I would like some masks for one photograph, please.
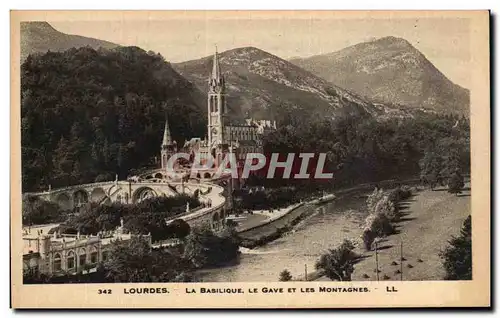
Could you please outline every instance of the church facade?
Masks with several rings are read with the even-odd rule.
[[[199,155],[202,160],[202,165],[207,157],[212,157],[214,162],[214,169],[217,169],[227,153],[234,153],[238,162],[244,161],[248,153],[263,153],[262,137],[266,131],[276,129],[276,121],[247,119],[241,124],[232,124],[229,119],[228,115],[228,107],[226,97],[226,86],[225,79],[221,71],[219,60],[217,52],[215,52],[213,59],[212,71],[208,79],[207,110],[208,117],[207,134],[207,138],[194,138],[187,140],[182,147],[178,147],[175,141],[172,139],[169,127],[168,119],[166,120],[163,139],[161,147],[161,165],[162,169],[167,169],[167,163],[169,159],[178,152],[188,153],[192,159]]]

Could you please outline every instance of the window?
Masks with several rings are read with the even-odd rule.
[[[94,247],[92,250],[90,257],[90,260],[91,264],[94,264],[98,262],[98,253],[96,248]]]
[[[85,249],[83,249],[80,251],[79,260],[79,266],[82,266],[86,264],[86,253]]]
[[[62,269],[61,266],[61,255],[57,253],[54,257],[53,268],[54,271],[60,271]]]
[[[67,259],[67,269],[70,270],[75,269],[75,256],[74,252],[70,251],[68,254]]]
[[[109,252],[105,251],[103,252],[102,253],[102,260],[105,261],[108,259],[108,253]]]

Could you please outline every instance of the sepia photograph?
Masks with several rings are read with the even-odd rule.
[[[99,12],[91,16],[76,12],[15,12],[11,14],[13,57],[13,106],[12,134],[19,134],[10,157],[19,165],[18,184],[12,191],[12,262],[13,288],[24,288],[15,297],[21,298],[29,288],[75,288],[85,295],[91,287],[93,296],[145,297],[181,293],[187,307],[198,307],[186,297],[207,294],[217,298],[241,296],[239,301],[231,300],[235,306],[248,302],[252,294],[317,295],[322,307],[331,305],[325,299],[341,294],[350,295],[397,292],[395,282],[481,282],[475,293],[489,295],[489,209],[489,86],[488,12],[311,12],[305,11],[219,12],[215,11]],[[459,306],[460,298],[448,300]]]

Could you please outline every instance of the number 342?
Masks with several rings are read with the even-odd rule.
[[[112,294],[112,290],[110,289],[98,289],[98,294]]]

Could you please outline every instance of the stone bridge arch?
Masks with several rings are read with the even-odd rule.
[[[96,187],[91,191],[90,198],[92,202],[94,202],[98,203],[104,200],[107,196],[103,188],[99,187]]]
[[[155,190],[150,187],[146,186],[137,189],[133,192],[132,197],[132,202],[135,203],[141,202],[147,199],[158,196]]]
[[[73,193],[73,202],[74,208],[76,208],[78,210],[89,202],[89,196],[88,192],[82,189],[79,189]]]
[[[70,196],[66,193],[61,193],[57,195],[55,201],[63,210],[71,210],[73,206],[71,200]]]
[[[220,228],[220,217],[218,212],[214,212],[212,216],[212,229],[216,231],[218,231]]]

